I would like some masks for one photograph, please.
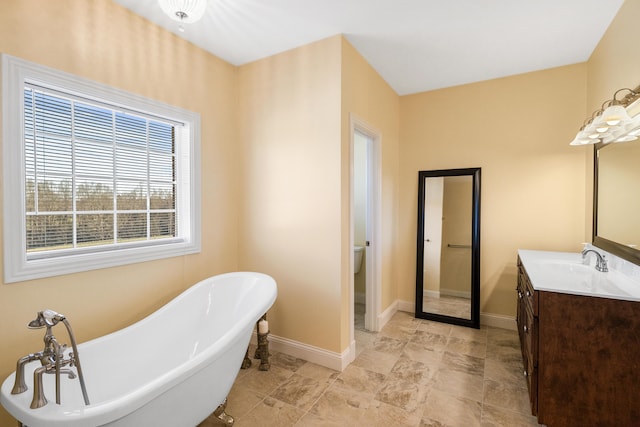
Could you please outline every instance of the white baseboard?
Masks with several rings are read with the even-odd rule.
[[[362,292],[354,292],[354,299],[356,304],[366,304],[366,293]]]
[[[514,318],[515,317],[488,313],[480,313],[480,321],[481,325],[517,331],[517,326]],[[414,313],[415,309],[415,302],[398,300],[396,302],[399,311]]]
[[[461,298],[465,298],[470,299],[472,294],[468,291],[463,291],[448,289],[442,289],[441,287],[440,291],[440,295],[455,297]]]
[[[389,321],[398,310],[397,305],[398,301],[396,301],[390,305],[384,312],[379,315],[378,316],[378,327],[376,331],[377,332],[381,330]]]
[[[270,350],[283,353],[341,372],[355,359],[356,351],[356,344],[354,340],[350,345],[349,348],[341,354],[296,341],[270,334],[268,338]],[[252,342],[257,342],[256,332],[252,333]]]
[[[510,330],[517,331],[517,327],[516,322],[514,317],[502,315],[486,313],[480,313],[480,319],[481,325],[495,327]]]

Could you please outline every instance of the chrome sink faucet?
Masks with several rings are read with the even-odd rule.
[[[595,269],[601,272],[608,272],[607,262],[606,261],[605,257],[598,252],[592,249],[586,249],[582,251],[582,259],[585,260],[589,252],[595,253],[596,257],[596,262]]]

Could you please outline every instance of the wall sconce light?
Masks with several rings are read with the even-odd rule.
[[[168,15],[172,19],[180,23],[179,29],[182,33],[184,30],[183,24],[188,24],[196,22],[201,19],[205,12],[207,4],[207,0],[158,0],[160,6],[164,13]]]
[[[640,98],[640,85],[634,89],[625,88],[617,90],[613,95],[613,99],[605,101],[600,109],[595,111],[585,122],[570,145],[583,145],[600,143],[621,142],[631,141],[637,139],[640,135],[640,113],[632,118],[629,114],[628,107]],[[622,91],[628,91],[629,93],[619,101],[616,97]]]

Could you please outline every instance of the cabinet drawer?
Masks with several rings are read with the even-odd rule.
[[[523,266],[519,264],[518,269],[518,289],[519,297],[521,296],[525,299],[526,304],[532,311],[535,316],[539,315],[538,314],[538,306],[537,295],[534,290],[527,273]]]

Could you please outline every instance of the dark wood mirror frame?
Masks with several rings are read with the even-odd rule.
[[[481,168],[467,168],[463,169],[454,169],[423,171],[419,171],[418,186],[417,248],[416,287],[416,297],[415,316],[419,318],[438,321],[452,324],[476,328],[480,328],[480,188]],[[471,317],[467,319],[440,314],[423,312],[423,295],[424,267],[424,233],[425,223],[424,219],[425,207],[425,179],[429,177],[446,177],[448,176],[469,176],[473,177],[472,188],[472,196],[471,265]]]
[[[593,233],[592,240],[592,244],[612,254],[638,265],[640,265],[640,250],[632,248],[617,242],[598,236],[598,191],[599,157],[599,151],[611,144],[596,144],[594,150],[594,172],[593,195],[593,222],[592,227]],[[637,183],[632,184],[637,185]]]

